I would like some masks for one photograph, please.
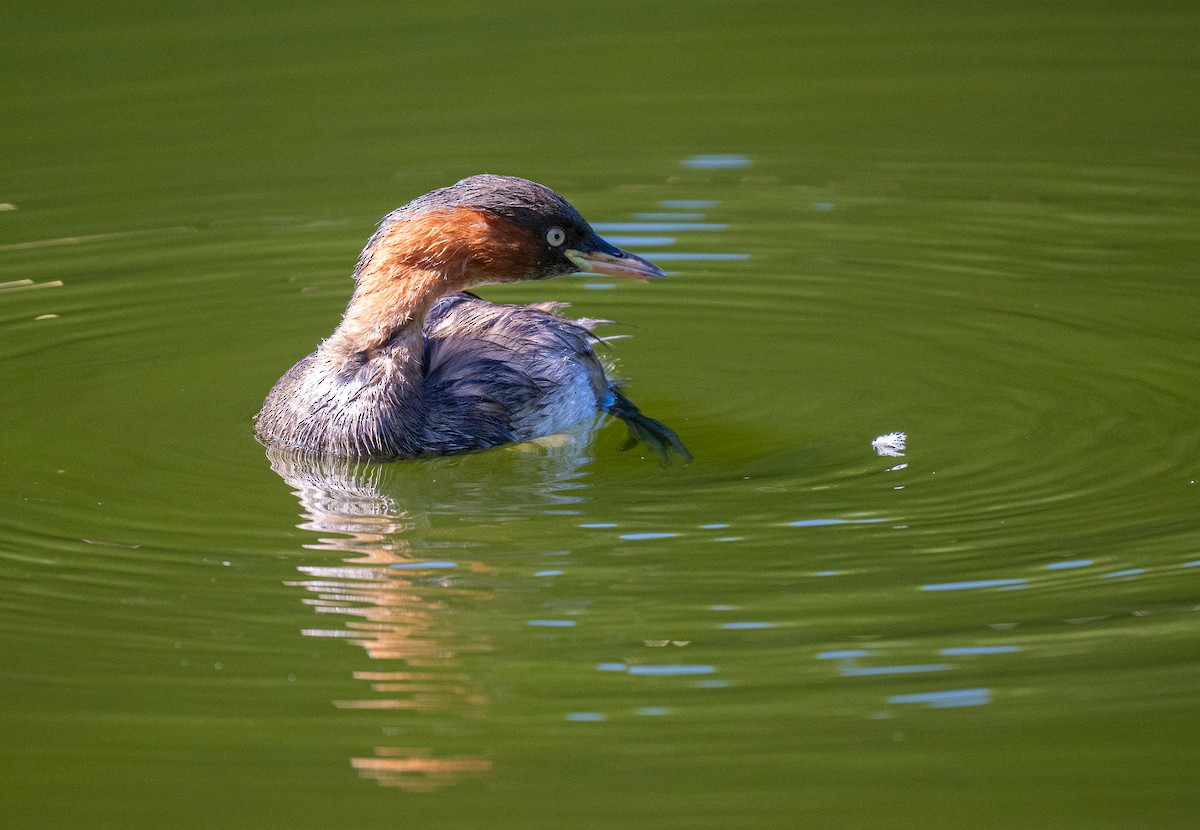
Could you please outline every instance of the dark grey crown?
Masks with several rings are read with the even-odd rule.
[[[407,213],[435,207],[464,207],[499,215],[525,227],[539,228],[548,223],[573,225],[582,230],[588,228],[587,222],[565,199],[553,190],[535,182],[517,177],[488,174],[482,174],[465,178],[453,185],[435,190],[417,198],[397,211]]]

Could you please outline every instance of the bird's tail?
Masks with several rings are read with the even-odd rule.
[[[639,442],[647,446],[658,458],[662,464],[670,464],[673,454],[679,456],[685,464],[692,462],[692,455],[679,438],[676,433],[664,424],[643,414],[636,405],[615,386],[611,386],[612,403],[608,407],[608,412],[624,421],[630,433],[628,441],[622,446],[623,450],[630,449]]]

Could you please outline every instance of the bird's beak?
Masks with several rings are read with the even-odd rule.
[[[665,272],[649,261],[610,244],[598,238],[589,250],[569,249],[564,252],[566,257],[582,271],[620,278],[645,279],[666,277]]]

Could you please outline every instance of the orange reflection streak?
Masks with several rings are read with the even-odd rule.
[[[377,490],[379,466],[291,457],[271,450],[271,465],[295,490],[304,511],[301,528],[321,534],[317,543],[305,545],[306,549],[337,554],[343,560],[337,564],[305,565],[297,568],[305,578],[285,583],[308,592],[302,601],[318,614],[343,618],[341,627],[303,629],[304,636],[340,638],[364,650],[371,660],[397,663],[396,668],[354,672],[354,679],[364,683],[362,698],[332,700],[338,710],[421,711],[478,718],[487,709],[487,697],[459,665],[460,655],[490,650],[487,640],[466,638],[447,627],[447,602],[461,597],[486,598],[490,594],[458,588],[444,573],[431,570],[393,569],[391,565],[412,562],[410,535],[416,523]],[[374,757],[349,759],[360,775],[381,785],[419,792],[435,790],[492,770],[491,761],[475,755],[437,755],[433,748],[376,747]]]
[[[492,763],[485,759],[467,756],[458,756],[437,758],[429,757],[428,750],[381,747],[376,749],[376,758],[352,758],[351,763],[364,777],[373,778],[382,786],[395,787],[417,792],[434,790],[454,783],[469,775],[478,775],[491,771]]]

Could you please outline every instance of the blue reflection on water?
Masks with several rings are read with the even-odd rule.
[[[1103,574],[1100,578],[1105,579],[1127,577],[1137,576],[1145,573],[1145,569],[1141,568],[1134,568]]]
[[[657,706],[645,706],[637,709],[635,714],[642,716],[661,716],[669,714],[669,710],[665,707]]]
[[[652,540],[678,537],[680,534],[676,532],[638,532],[636,533],[626,533],[619,536],[620,540],[635,541]]]
[[[950,647],[941,649],[940,653],[944,656],[957,656],[980,655],[1011,653],[1021,652],[1021,647],[1016,645],[996,645],[994,646],[984,646]]]
[[[552,619],[534,619],[526,621],[528,625],[542,627],[575,627],[576,621],[572,620]]]
[[[954,667],[948,663],[920,664],[909,664],[865,667],[855,664],[858,658],[869,656],[870,651],[857,649],[845,649],[819,652],[816,659],[840,661],[839,674],[846,677],[861,676],[880,676],[935,672],[948,670]]]
[[[556,576],[561,575],[565,573],[563,570],[553,569],[551,570],[545,570],[534,573],[536,577],[545,577]]]
[[[850,519],[829,518],[798,520],[786,523],[789,527],[809,527],[835,525],[852,524],[883,523],[886,519],[880,518]]]
[[[965,590],[985,588],[1014,586],[1027,584],[1028,580],[1024,578],[1013,578],[1009,579],[995,579],[932,584],[921,586],[922,591],[942,591]]]
[[[694,210],[710,208],[714,207],[720,202],[717,200],[708,200],[699,199],[695,200],[664,200],[660,201],[660,205],[665,208],[673,209]]]
[[[724,223],[676,222],[611,222],[609,223],[596,223],[592,227],[599,234],[626,233],[700,231],[726,231],[729,226]]]
[[[709,674],[715,672],[715,667],[711,665],[693,664],[664,664],[662,665],[636,665],[627,667],[627,671],[630,675],[645,676],[681,676],[686,675]]]
[[[863,667],[847,664],[840,667],[839,673],[844,676],[869,676],[892,675],[935,672],[948,670],[954,667],[948,663],[939,663],[935,664],[919,664],[867,667]]]
[[[418,562],[407,562],[393,563],[389,567],[393,569],[437,569],[456,568],[458,563],[451,561],[420,561]]]
[[[628,665],[622,662],[602,662],[596,665],[597,671],[624,672],[637,676],[682,676],[708,674],[716,672],[715,666],[702,664],[674,664]]]
[[[598,522],[594,523],[584,523],[579,525],[580,528],[587,529],[606,529],[615,528],[619,525],[615,523],[605,522]]]
[[[645,252],[645,257],[654,261],[745,261],[750,259],[750,254],[734,253],[705,253],[661,252]]]
[[[657,236],[620,236],[608,235],[605,240],[619,247],[672,246],[676,241],[675,237]]]
[[[886,700],[891,704],[923,703],[932,708],[951,708],[984,705],[990,703],[990,688],[971,688],[931,692],[893,695]]]
[[[751,163],[747,156],[740,154],[696,154],[684,159],[682,163],[684,167],[695,169],[731,169],[748,167]]]
[[[722,624],[719,628],[731,630],[741,630],[766,629],[775,627],[775,624],[770,622],[760,622],[746,621],[744,622],[731,622]]]
[[[1052,563],[1045,566],[1046,570],[1059,570],[1085,567],[1094,564],[1093,560],[1081,559],[1079,560],[1074,560]]]
[[[682,212],[641,212],[634,214],[634,219],[640,221],[698,221],[704,218],[704,213]]]
[[[569,721],[582,722],[595,722],[604,721],[606,717],[604,713],[600,712],[570,712],[565,715],[565,719]]]

